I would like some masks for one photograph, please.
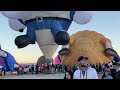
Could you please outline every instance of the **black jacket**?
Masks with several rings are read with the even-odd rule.
[[[120,79],[120,69],[117,73],[116,71],[115,79]]]

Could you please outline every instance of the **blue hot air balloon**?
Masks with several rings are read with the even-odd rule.
[[[18,63],[16,61],[15,58],[8,52],[3,50],[2,51],[0,47],[0,66],[3,66],[5,69],[5,71],[15,71],[15,69],[14,65]]]

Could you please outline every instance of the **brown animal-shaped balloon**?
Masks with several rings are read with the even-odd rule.
[[[95,31],[83,30],[85,31],[80,31],[72,35],[71,34],[70,42],[69,46],[66,46],[66,48],[69,48],[70,52],[70,53],[66,55],[62,55],[61,58],[62,64],[66,64],[71,66],[72,67],[76,64],[78,64],[78,59],[80,56],[84,56],[88,57],[88,63],[91,64],[97,64],[102,63],[100,64],[107,63],[113,60],[114,53],[115,54],[117,53],[113,50],[111,41],[103,35],[99,33],[98,33]]]

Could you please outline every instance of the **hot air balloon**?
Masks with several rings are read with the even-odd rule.
[[[71,36],[72,39],[73,37],[74,41],[72,44],[71,46],[70,44],[69,50],[70,48],[70,53],[67,55],[62,56],[62,59],[61,60],[63,64],[67,64],[71,66],[72,67],[76,64],[78,64],[78,59],[80,56],[84,56],[88,57],[89,60],[88,61],[89,64],[97,64],[101,63],[101,64],[105,63],[109,63],[109,62],[113,61],[114,58],[115,61],[119,61],[120,60],[120,56],[119,58],[115,53],[114,55],[116,55],[115,57],[113,56],[114,51],[113,52],[111,51],[109,53],[107,52],[108,53],[103,52],[109,48],[111,50],[112,50],[112,49],[109,45],[109,47],[105,45],[106,41],[106,37],[103,35],[95,31],[85,30],[84,31],[80,31],[72,35]],[[107,41],[111,41],[109,40],[107,39]]]
[[[4,67],[6,71],[15,71],[14,65],[17,64],[17,63],[14,57],[8,52],[1,49],[1,46],[0,48],[0,65]]]
[[[40,48],[44,55],[45,55],[46,59],[51,59],[50,57],[54,54],[59,44],[60,45],[68,45],[70,40],[69,34],[67,32],[72,22],[75,17],[74,16],[76,12],[77,11],[35,11],[27,12],[29,11],[24,12],[22,11],[10,12],[10,13],[7,11],[1,13],[8,18],[16,19],[20,21],[21,23],[27,27],[27,31],[26,35],[22,35],[17,37],[16,36],[15,43],[18,48],[22,48],[25,47],[30,44],[35,44],[35,40],[37,42]],[[62,51],[67,50],[68,52],[68,49],[65,49]],[[14,16],[18,14],[18,17]],[[15,27],[13,27],[11,28],[15,29]],[[23,15],[20,14],[24,13],[23,14]],[[20,16],[22,17],[19,17]]]
[[[37,61],[38,66],[39,65],[46,64],[47,62],[47,64],[53,61],[53,59],[49,60],[46,59],[45,56],[43,56],[39,57],[39,59]]]

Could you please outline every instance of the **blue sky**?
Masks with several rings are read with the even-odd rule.
[[[111,40],[113,44],[112,44],[114,49],[120,54],[120,11],[93,11],[93,15],[94,15],[92,19],[88,24],[84,25],[79,25],[73,22],[71,26],[68,31],[68,32],[70,35],[75,33],[79,31],[88,30],[93,30],[98,32],[102,34],[106,37],[110,39]],[[2,47],[2,49],[9,52],[14,56],[17,61],[21,63],[36,62],[38,58],[42,55],[42,52],[40,50],[38,45],[37,44],[33,45],[30,45],[22,49],[18,49],[15,45],[14,43],[14,39],[19,35],[24,35],[26,32],[26,30],[22,33],[15,31],[14,31],[9,27],[8,23],[8,19],[0,14],[0,43]],[[60,49],[60,47],[59,47],[53,57],[55,57],[57,53]]]

